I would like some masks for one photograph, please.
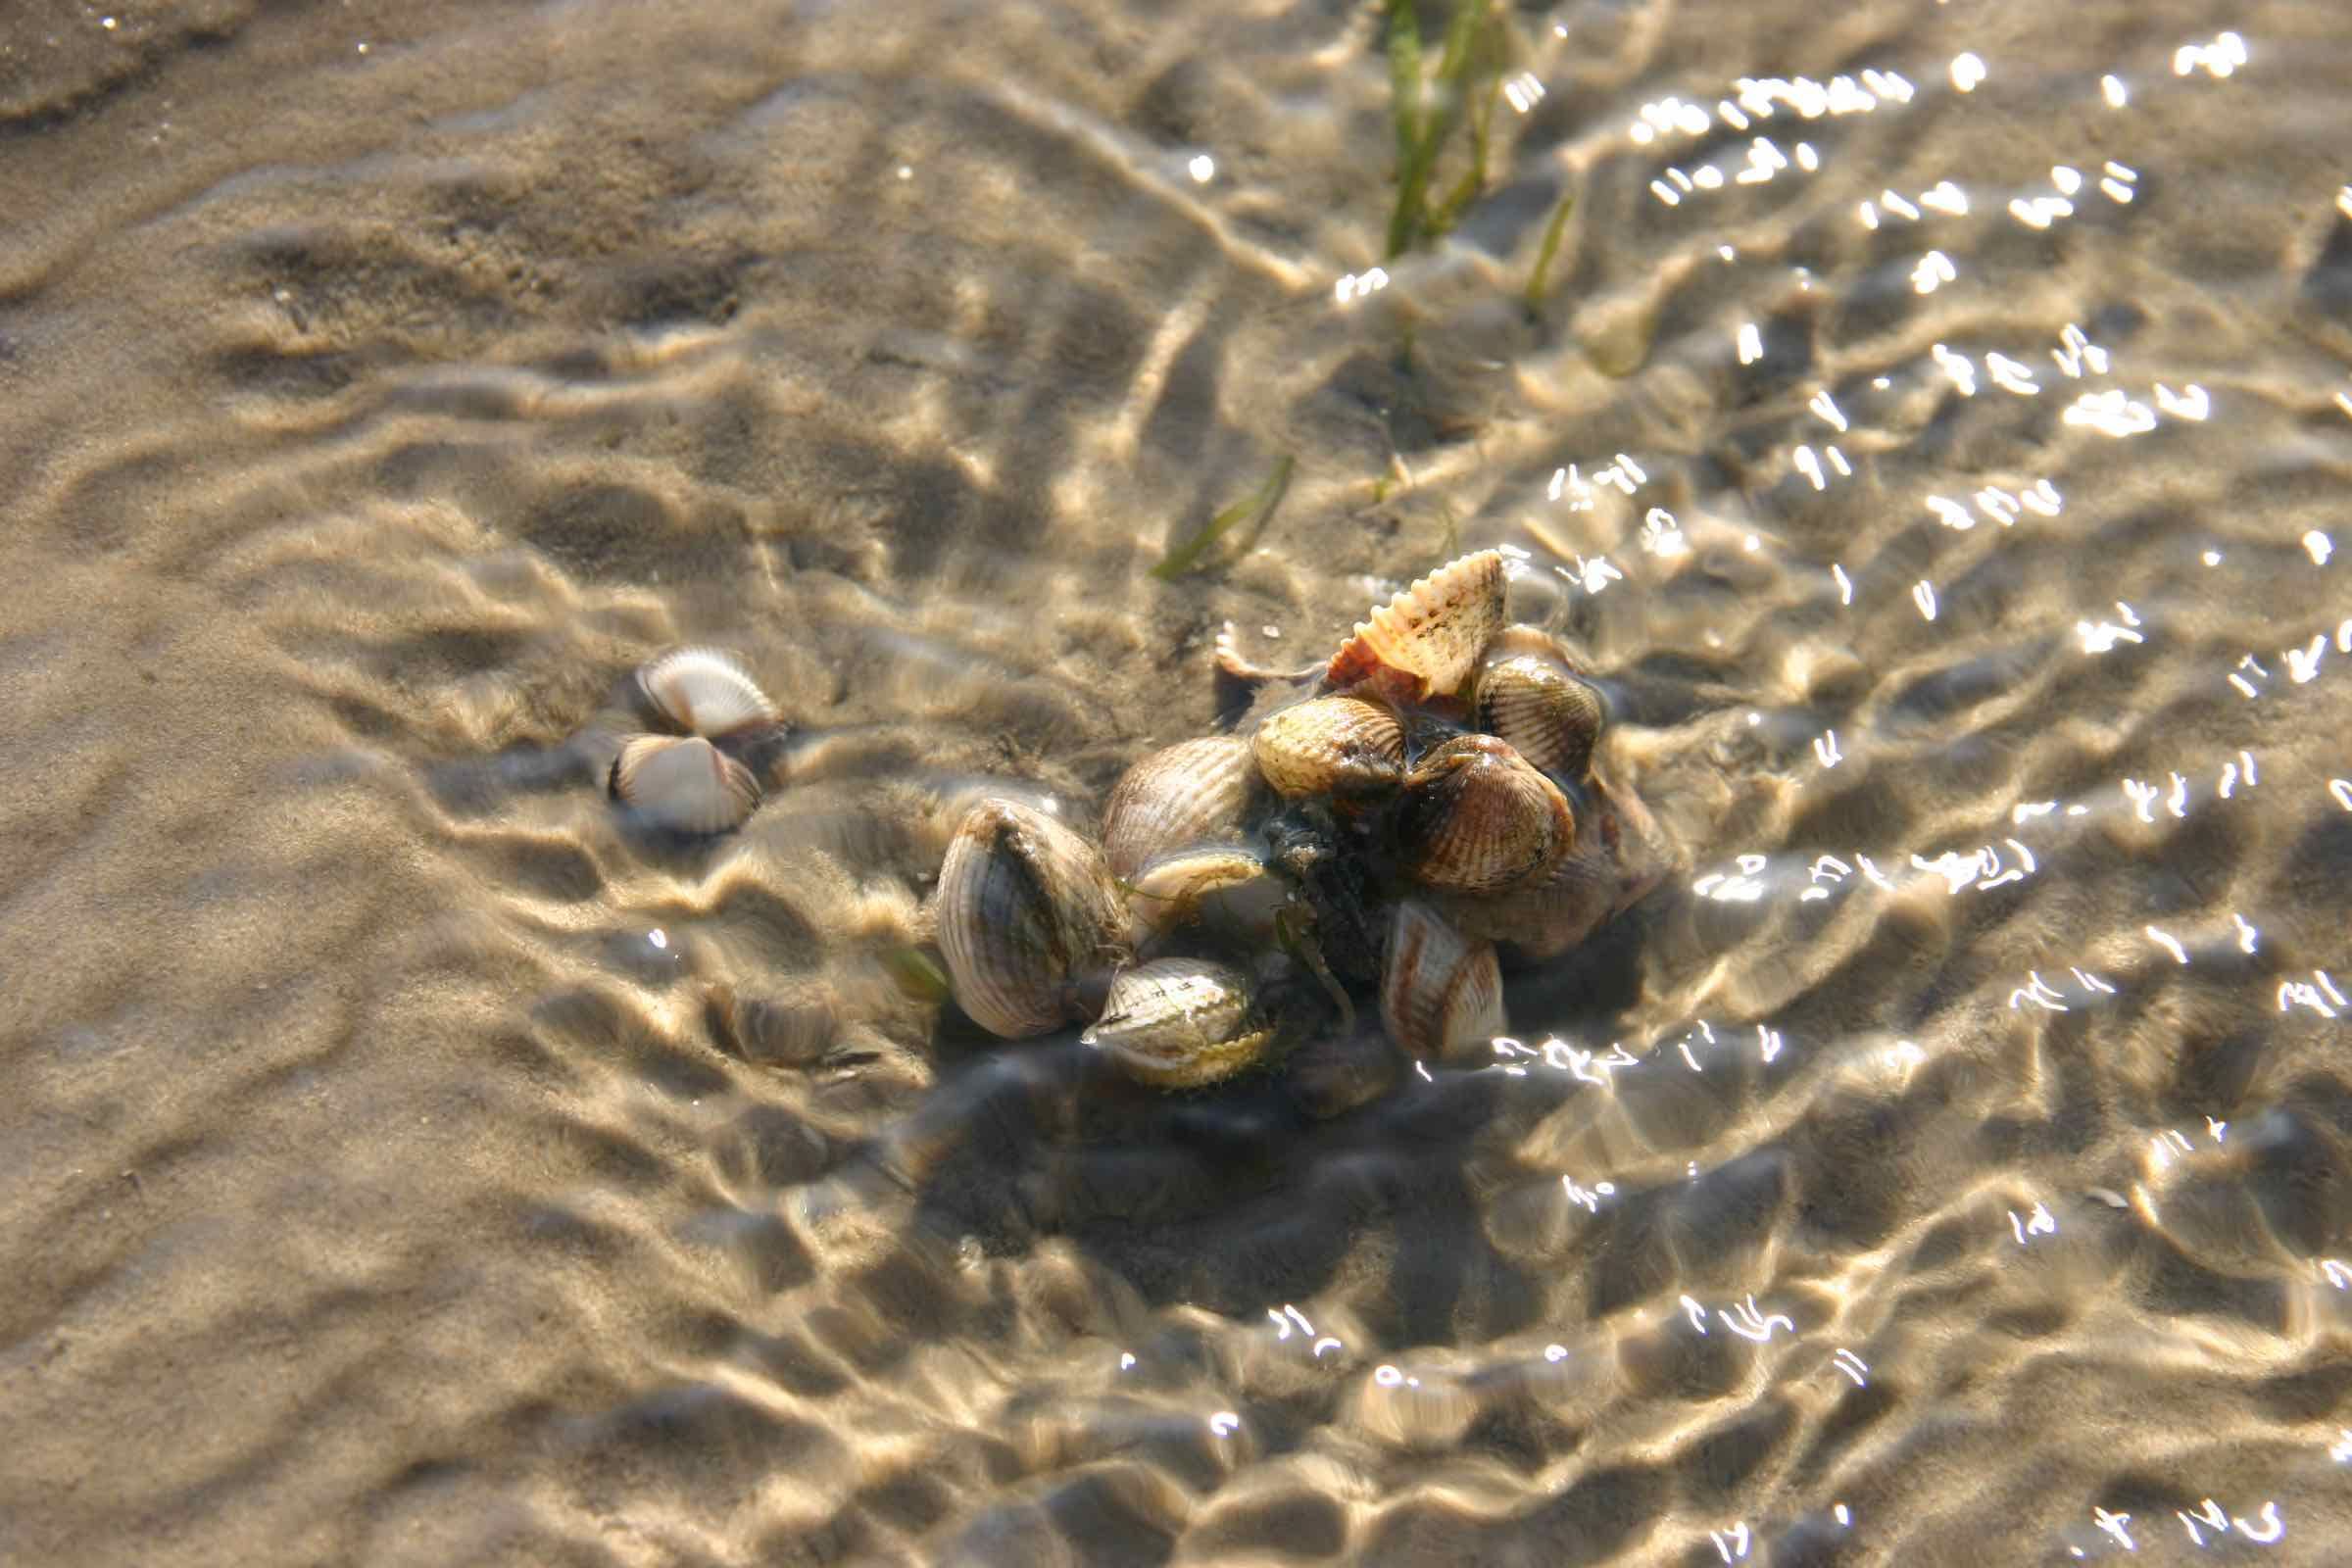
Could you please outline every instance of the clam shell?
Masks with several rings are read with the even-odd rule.
[[[1381,1018],[1391,1037],[1405,1051],[1420,1057],[1443,1057],[1488,1042],[1507,1029],[1499,968],[1493,943],[1468,939],[1429,905],[1415,899],[1398,903],[1392,921],[1381,983]]]
[[[1217,926],[1271,929],[1271,921],[1288,889],[1257,856],[1241,849],[1213,847],[1184,851],[1158,858],[1127,882],[1127,906],[1134,927],[1144,941],[1153,940],[1213,910]]]
[[[1104,815],[1103,850],[1113,875],[1132,880],[1146,865],[1173,852],[1240,837],[1245,819],[1262,790],[1249,741],[1234,736],[1208,736],[1183,742],[1146,756],[1129,768],[1112,791]]]
[[[1466,936],[1502,942],[1515,959],[1547,959],[1565,953],[1652,889],[1675,868],[1674,849],[1645,807],[1632,792],[1614,789],[1596,772],[1588,782],[1576,841],[1544,877],[1494,897],[1440,900],[1446,914]]]
[[[1092,843],[1039,809],[992,796],[969,808],[948,849],[937,887],[937,937],[958,1005],[981,1026],[1005,1039],[1032,1036],[1090,1016],[1089,993],[1098,994],[1104,977],[1125,956],[1125,910],[1102,856]]]
[[[1482,663],[1477,680],[1475,710],[1477,726],[1506,741],[1540,770],[1559,778],[1581,780],[1589,771],[1592,753],[1607,717],[1598,692],[1577,674],[1552,638],[1533,627],[1512,627],[1502,635]]]
[[[1083,1043],[1102,1049],[1125,1074],[1150,1086],[1166,1089],[1198,1088],[1227,1078],[1259,1062],[1273,1043],[1275,1031],[1259,1012],[1250,976],[1231,965],[1199,958],[1179,957],[1152,961],[1121,972],[1112,982],[1102,1017],[1080,1037]]]
[[[1505,612],[1504,560],[1497,550],[1463,556],[1418,580],[1357,626],[1327,665],[1326,680],[1341,690],[1371,680],[1408,702],[1455,694],[1465,685],[1488,646],[1503,628]]]
[[[701,737],[639,735],[625,739],[608,776],[610,793],[655,825],[684,832],[707,834],[723,832],[739,826],[760,804],[762,795],[751,771]]]
[[[740,661],[722,650],[707,647],[687,647],[670,652],[643,664],[636,674],[641,688],[656,710],[689,734],[718,738],[777,720],[777,710]]]
[[[1409,876],[1427,886],[1456,893],[1493,893],[1546,875],[1574,842],[1575,824],[1569,804],[1558,787],[1499,738],[1475,734],[1456,737],[1424,756],[1407,777],[1393,823],[1400,863]]]
[[[1330,796],[1345,802],[1371,799],[1392,791],[1403,777],[1404,730],[1393,711],[1383,705],[1351,697],[1322,697],[1274,712],[1256,731],[1250,742],[1257,769],[1273,789],[1287,797]]]

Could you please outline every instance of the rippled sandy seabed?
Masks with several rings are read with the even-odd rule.
[[[1448,244],[1379,272],[1393,148],[1376,15],[1359,4],[353,4],[19,0],[0,26],[0,634],[5,636],[0,1558],[13,1563],[1938,1563],[2339,1561],[2352,1551],[2352,224],[2342,20],[2323,4],[1524,4],[1491,189]],[[1405,578],[1486,544],[1523,551],[1514,608],[1570,633],[1605,677],[1628,765],[1689,860],[1627,929],[1512,993],[1519,1045],[1317,1124],[1272,1084],[1170,1101],[1110,1083],[1071,1037],[996,1049],[891,980],[957,804],[1009,780],[1088,816],[1128,760],[1211,725],[1210,640],[1228,617],[1252,655],[1303,662]],[[740,649],[795,722],[785,786],[737,837],[683,848],[637,833],[603,799],[617,682],[656,649],[701,639]],[[1297,481],[1248,555],[1170,584],[1148,568],[1290,453]],[[1579,199],[1542,310],[1521,306],[1546,213]]]

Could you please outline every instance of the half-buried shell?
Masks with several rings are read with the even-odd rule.
[[[741,662],[726,652],[709,647],[689,647],[671,651],[640,666],[636,677],[648,701],[660,714],[690,734],[718,738],[776,721],[776,709]]]
[[[1399,902],[1393,916],[1381,982],[1381,1008],[1384,1027],[1400,1048],[1419,1057],[1444,1057],[1489,1041],[1507,1030],[1499,968],[1492,942],[1468,940],[1431,906],[1417,900]]]
[[[1478,727],[1503,739],[1539,769],[1559,779],[1582,780],[1589,770],[1592,753],[1605,722],[1605,710],[1596,690],[1577,675],[1555,639],[1534,626],[1508,627],[1483,661],[1476,686],[1475,715]]]
[[[1132,880],[1146,865],[1173,852],[1239,838],[1246,816],[1263,789],[1251,757],[1250,743],[1235,736],[1204,736],[1151,753],[1132,765],[1116,784],[1105,809],[1103,850],[1113,875]]]
[[[1225,1079],[1261,1061],[1277,1034],[1258,1009],[1250,976],[1234,966],[1200,958],[1178,957],[1156,960],[1121,972],[1111,983],[1102,1016],[1080,1037],[1083,1043],[1102,1049],[1126,1075],[1162,1090],[1198,1088]]]
[[[703,738],[641,735],[624,740],[608,776],[610,794],[654,825],[681,832],[713,835],[739,826],[760,804],[762,792],[749,769]]]
[[[958,1005],[981,1026],[1004,1038],[1022,1038],[1092,1017],[1111,970],[1126,957],[1124,910],[1116,884],[1096,846],[1046,813],[1012,801],[991,796],[966,812],[946,854],[937,888],[937,937]]]
[[[1409,876],[1427,886],[1455,893],[1490,894],[1540,878],[1573,844],[1576,824],[1561,790],[1500,738],[1472,733],[1456,737],[1426,754],[1409,774],[1396,807],[1395,831],[1401,866]]]
[[[1495,550],[1461,557],[1417,581],[1358,625],[1326,666],[1326,681],[1342,690],[1368,682],[1385,695],[1406,702],[1455,695],[1466,685],[1484,652],[1504,625],[1506,588],[1503,557]]]
[[[1251,737],[1250,746],[1258,770],[1273,789],[1290,799],[1328,796],[1342,804],[1359,803],[1390,794],[1403,777],[1405,749],[1403,729],[1395,712],[1382,704],[1351,697],[1322,697],[1296,705],[1270,715]]]

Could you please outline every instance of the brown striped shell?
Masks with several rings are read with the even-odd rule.
[[[1605,710],[1596,690],[1579,676],[1554,638],[1533,626],[1508,627],[1480,664],[1474,710],[1478,727],[1506,741],[1539,769],[1557,778],[1581,780],[1589,769],[1592,753],[1605,721]]]
[[[1614,788],[1596,771],[1589,778],[1575,842],[1544,877],[1493,897],[1441,899],[1435,902],[1465,936],[1496,940],[1516,961],[1546,959],[1570,951],[1605,921],[1632,905],[1675,869],[1674,848],[1635,793]]]
[[[777,721],[776,709],[742,662],[731,654],[710,647],[686,647],[669,652],[639,666],[636,680],[655,710],[684,732],[709,737],[724,736]]]
[[[624,740],[610,771],[607,782],[611,795],[656,826],[686,833],[714,834],[737,828],[761,802],[761,790],[748,768],[702,737],[640,735]]]
[[[1358,625],[1328,663],[1325,680],[1342,690],[1369,681],[1384,694],[1404,702],[1454,695],[1465,687],[1483,653],[1504,625],[1506,588],[1503,556],[1492,549],[1459,558],[1415,582]]]
[[[1234,736],[1208,736],[1186,741],[1147,755],[1126,771],[1112,792],[1104,815],[1103,849],[1112,873],[1123,879],[1133,879],[1148,864],[1173,852],[1238,839],[1250,808],[1263,793],[1249,741]]]
[[[1409,773],[1396,807],[1394,826],[1401,867],[1422,885],[1454,893],[1493,893],[1537,879],[1548,872],[1573,842],[1576,823],[1560,789],[1501,739],[1472,733],[1456,737],[1426,754]]]
[[[1381,984],[1381,1019],[1392,1039],[1412,1055],[1439,1059],[1484,1045],[1507,1029],[1499,968],[1492,942],[1468,940],[1426,902],[1406,899],[1396,906],[1387,943]]]
[[[1124,904],[1101,853],[1092,843],[1041,810],[994,796],[974,805],[961,821],[943,862],[937,890],[937,936],[957,1004],[981,1026],[1000,1036],[1019,1039],[1089,1018],[1111,970],[1126,957]]]
[[[1321,697],[1272,713],[1251,737],[1251,751],[1259,771],[1272,789],[1289,798],[1329,796],[1345,804],[1376,799],[1394,790],[1404,775],[1405,736],[1396,715],[1385,705],[1351,697]]]
[[[1102,1049],[1126,1075],[1152,1087],[1167,1089],[1199,1088],[1228,1078],[1260,1062],[1275,1041],[1275,1030],[1259,1008],[1250,977],[1232,965],[1196,957],[1175,957],[1148,962],[1121,972],[1112,980],[1102,1017],[1080,1037],[1083,1043]]]

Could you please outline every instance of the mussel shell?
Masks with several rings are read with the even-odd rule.
[[[1588,773],[1592,753],[1606,720],[1606,711],[1596,689],[1577,675],[1554,640],[1534,627],[1511,627],[1497,641],[1481,665],[1476,688],[1475,716],[1478,727],[1504,740],[1541,770],[1557,778],[1580,780]]]
[[[1426,1058],[1447,1056],[1473,1046],[1482,1046],[1508,1029],[1496,953],[1492,942],[1469,940],[1432,906],[1415,899],[1396,905],[1385,953],[1381,988],[1382,1020],[1392,1039],[1409,1054]]]
[[[1104,813],[1103,850],[1112,873],[1123,879],[1133,879],[1146,865],[1171,853],[1201,845],[1235,840],[1262,789],[1249,741],[1233,736],[1205,736],[1155,751],[1134,763],[1114,787]]]
[[[685,732],[706,737],[720,737],[776,721],[776,709],[742,662],[731,654],[710,647],[688,647],[671,651],[640,666],[636,678],[648,701],[659,713]]]
[[[1401,867],[1423,885],[1457,893],[1491,893],[1543,877],[1574,842],[1575,824],[1569,804],[1558,787],[1498,737],[1475,734],[1456,737],[1425,755],[1408,776],[1395,808],[1393,831]]]
[[[1127,906],[1139,940],[1148,943],[1188,924],[1205,919],[1231,934],[1271,937],[1273,918],[1287,895],[1287,885],[1258,856],[1240,848],[1204,847],[1161,857],[1126,882]]]
[[[1275,1040],[1275,1030],[1259,1009],[1250,976],[1233,965],[1193,957],[1173,957],[1145,963],[1121,972],[1111,982],[1102,1016],[1080,1037],[1083,1043],[1102,1049],[1125,1075],[1162,1090],[1199,1088],[1242,1072],[1261,1061]]]
[[[1367,682],[1403,702],[1455,694],[1464,688],[1488,646],[1504,627],[1506,587],[1503,556],[1492,549],[1459,558],[1416,581],[1359,624],[1328,663],[1325,678],[1332,687],[1342,690]]]
[[[1002,798],[990,796],[968,809],[948,849],[937,888],[936,934],[958,1004],[977,1024],[1004,1038],[1023,1038],[1087,1018],[1109,971],[1125,957],[1125,910],[1102,854],[1092,843],[1041,810]]]
[[[1289,798],[1328,797],[1343,803],[1367,801],[1392,793],[1403,777],[1405,749],[1403,729],[1394,711],[1382,704],[1351,697],[1321,697],[1287,708],[1269,716],[1250,741],[1257,768],[1272,789]]]
[[[762,792],[749,770],[704,738],[641,735],[624,740],[608,775],[609,793],[654,825],[681,832],[713,835],[739,826],[760,804]]]

